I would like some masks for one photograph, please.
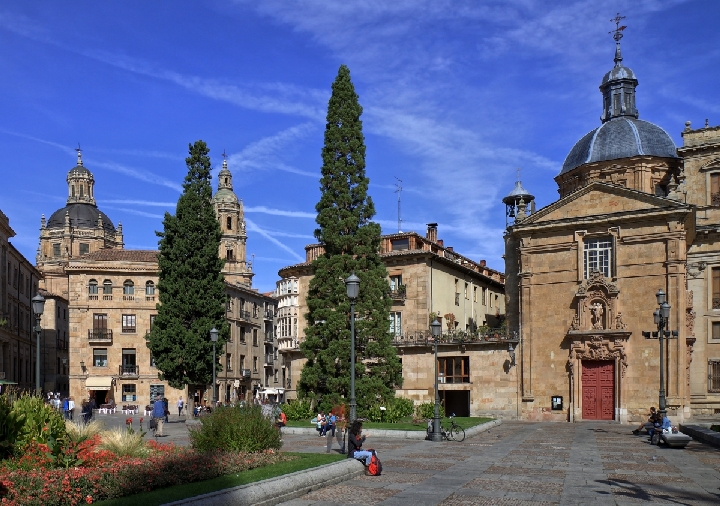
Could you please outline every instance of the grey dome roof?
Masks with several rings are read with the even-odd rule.
[[[603,80],[602,78],[601,86],[607,83],[612,80],[629,79],[633,80],[637,80],[633,71],[629,68],[621,65],[617,65],[604,75]]]
[[[68,175],[70,176],[75,175],[81,175],[92,176],[91,172],[85,167],[82,165],[77,165],[70,170]]]
[[[46,228],[63,228],[65,223],[65,217],[66,211],[69,212],[70,223],[73,228],[86,229],[92,229],[97,227],[98,217],[102,218],[104,229],[110,232],[114,232],[115,228],[111,220],[101,211],[95,205],[80,203],[72,203],[63,208],[59,209],[52,214],[47,223]]]
[[[219,201],[224,200],[234,202],[238,202],[238,199],[236,195],[232,190],[226,188],[222,188],[217,191],[213,197],[213,201]]]
[[[516,181],[514,189],[504,198],[503,197],[502,201],[507,204],[514,204],[517,199],[521,198],[528,203],[534,198],[522,185],[520,181]]]
[[[568,172],[581,165],[592,162],[627,158],[642,155],[672,158],[677,158],[676,147],[673,141],[667,132],[658,126],[642,120],[626,117],[616,117],[604,123],[600,126],[587,134],[577,142],[565,159],[561,174]]]

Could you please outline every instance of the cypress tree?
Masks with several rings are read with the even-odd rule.
[[[308,309],[305,336],[301,349],[308,360],[302,371],[298,387],[302,396],[322,397],[322,406],[328,406],[349,399],[350,369],[350,305],[344,281],[353,271],[361,280],[359,296],[356,302],[356,395],[359,415],[363,414],[369,407],[393,398],[396,387],[402,384],[401,366],[389,333],[389,310],[392,302],[388,296],[387,271],[379,256],[381,227],[370,220],[375,214],[373,202],[367,193],[369,181],[365,173],[365,148],[360,117],[362,110],[347,67],[342,65],[332,86],[332,93],[329,101],[324,139],[320,185],[322,195],[316,206],[318,227],[314,234],[324,249],[324,253],[312,262],[314,276],[310,283],[307,299]]]
[[[174,216],[166,212],[163,220],[164,230],[155,234],[160,237],[159,272],[157,315],[148,338],[148,344],[159,371],[159,377],[175,388],[181,388],[185,385],[208,385],[212,379],[212,354],[213,346],[209,333],[213,326],[220,331],[216,349],[221,350],[230,332],[225,317],[226,297],[222,269],[224,261],[218,255],[221,233],[211,200],[212,194],[209,150],[202,140],[189,145],[189,156],[186,160],[188,172],[183,184],[183,192],[178,201]]]

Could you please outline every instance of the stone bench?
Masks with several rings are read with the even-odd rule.
[[[678,432],[679,433],[665,434],[660,434],[660,441],[665,443],[671,448],[685,448],[690,441],[692,441],[692,438],[684,433]]]

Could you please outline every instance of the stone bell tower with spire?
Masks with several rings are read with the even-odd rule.
[[[102,249],[123,249],[122,224],[116,228],[108,216],[97,208],[94,192],[94,175],[83,165],[82,150],[77,147],[77,165],[68,172],[66,180],[68,185],[66,206],[54,212],[47,221],[43,215],[41,219],[39,248],[36,257],[36,266],[44,275],[41,286],[52,293],[67,296],[68,289],[65,268],[71,259]]]
[[[232,175],[228,168],[226,156],[223,152],[224,161],[218,176],[218,189],[213,198],[214,209],[220,225],[222,235],[219,253],[220,257],[225,259],[225,264],[223,270],[225,281],[232,284],[238,283],[251,286],[253,274],[251,264],[247,262],[246,253],[246,245],[247,239],[242,200],[239,200],[233,190],[232,181]]]

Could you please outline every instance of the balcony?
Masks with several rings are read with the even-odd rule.
[[[88,330],[88,340],[94,342],[111,342],[113,337],[113,331],[109,329],[95,329],[91,330]]]
[[[265,311],[264,315],[264,319],[270,321],[271,321],[274,319],[275,315],[273,311]]]
[[[271,354],[266,354],[265,357],[264,361],[264,365],[268,367],[272,367],[274,363],[274,356]]]
[[[439,346],[450,345],[458,345],[462,346],[471,345],[491,345],[494,343],[518,343],[518,338],[516,332],[508,333],[507,329],[503,327],[495,329],[490,329],[483,327],[476,332],[453,331],[451,332],[446,331],[441,334],[438,339]],[[392,336],[392,344],[399,347],[414,346],[434,346],[434,341],[430,331],[415,331]]]
[[[238,313],[238,318],[241,320],[250,321],[251,319],[251,313],[248,311],[240,310]]]
[[[274,343],[274,338],[272,333],[266,333],[264,336],[264,342],[266,343],[270,343],[270,344]]]
[[[135,365],[119,365],[119,376],[122,378],[137,378],[139,375],[139,366]]]
[[[134,295],[132,294],[123,294],[123,301],[134,301]]]
[[[394,300],[405,300],[406,298],[406,285],[399,285],[395,288],[391,288],[389,292],[390,297]]]
[[[241,369],[241,374],[244,379],[250,379],[251,377],[251,373],[250,369]]]

